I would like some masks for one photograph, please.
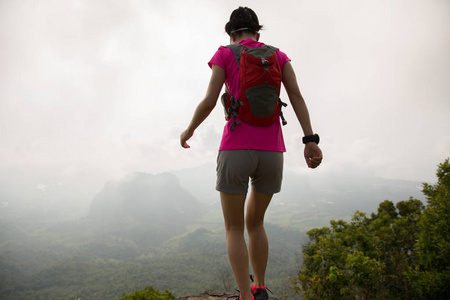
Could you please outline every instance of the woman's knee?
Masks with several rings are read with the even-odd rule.
[[[247,217],[246,219],[246,223],[247,231],[250,233],[261,228],[264,228],[264,220],[260,218]]]
[[[239,233],[240,231],[243,235],[245,229],[244,222],[225,222],[225,228],[226,232],[234,232]]]

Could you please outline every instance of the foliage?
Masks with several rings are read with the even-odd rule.
[[[373,213],[369,218],[365,213],[356,211],[350,223],[342,221],[330,221],[331,226],[319,229],[314,229],[308,232],[310,242],[303,247],[304,265],[298,274],[297,284],[301,284],[306,299],[335,299],[348,298],[371,299],[403,299],[412,297],[408,281],[404,274],[410,264],[415,261],[414,242],[414,237],[418,232],[418,222],[423,210],[423,205],[419,200],[409,199],[410,200],[398,202],[396,206],[390,201],[381,202],[377,214]]]
[[[66,300],[71,300],[66,296],[68,295],[64,295],[59,297],[61,298],[59,299]],[[81,300],[81,298],[75,297],[74,300]]]
[[[427,206],[419,223],[421,231],[418,237],[418,241],[416,245],[416,249],[418,256],[418,264],[410,268],[409,276],[413,282],[415,292],[423,298],[430,299],[450,299],[450,167],[449,158],[439,165],[436,175],[439,181],[434,185],[424,184],[423,191],[427,198]]]
[[[444,163],[440,164],[437,172],[438,182],[435,186],[424,184],[423,192],[427,197],[427,206],[412,198],[406,201],[401,201],[396,204],[387,200],[379,204],[378,210],[369,217],[363,212],[356,212],[350,222],[338,221],[330,221],[330,227],[316,228],[308,232],[309,242],[302,248],[304,257],[303,265],[293,282],[295,289],[304,293],[306,299],[450,299],[450,166],[448,158]]]
[[[144,289],[140,290],[136,290],[132,293],[127,295],[125,291],[122,297],[117,300],[161,300],[174,299],[175,297],[171,292],[167,290],[163,293],[158,290],[154,289],[153,286],[146,286]]]

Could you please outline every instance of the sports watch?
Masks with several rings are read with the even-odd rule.
[[[319,144],[320,139],[318,134],[316,134],[312,135],[304,136],[302,139],[303,143],[305,144],[309,142],[316,142],[314,143]]]

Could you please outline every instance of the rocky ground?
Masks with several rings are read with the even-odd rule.
[[[235,293],[224,292],[210,291],[205,291],[199,295],[193,295],[180,297],[174,300],[226,300],[231,297],[236,296],[239,294]],[[269,297],[269,300],[278,300],[280,299],[276,298]]]

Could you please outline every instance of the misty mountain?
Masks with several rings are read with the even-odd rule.
[[[314,171],[299,173],[288,171],[284,172],[282,188],[281,192],[275,195],[268,210],[266,220],[279,225],[299,227],[303,230],[318,226],[327,226],[330,220],[350,217],[357,210],[369,213],[376,211],[379,203],[385,200],[389,200],[395,203],[399,201],[406,200],[410,197],[425,201],[422,191],[422,182],[404,180],[390,179],[378,177],[368,171],[349,167],[345,173],[327,172],[318,172]],[[194,168],[171,172],[179,178],[180,185],[196,197],[203,206],[213,209],[220,209],[219,195],[215,188],[216,173],[215,164],[211,163]]]
[[[139,221],[143,221],[155,223],[171,223],[180,224],[189,223],[201,216],[201,210],[197,201],[191,193],[180,186],[179,181],[175,175],[168,173],[164,173],[156,175],[144,173],[133,173],[120,180],[107,182],[103,188],[94,198],[91,205],[88,218],[98,220],[108,220],[130,218]]]
[[[202,205],[220,204],[219,197],[219,193],[215,190],[216,178],[216,165],[213,163],[207,163],[196,167],[173,171],[170,172],[177,176],[180,182],[180,185],[192,193],[196,198]]]

